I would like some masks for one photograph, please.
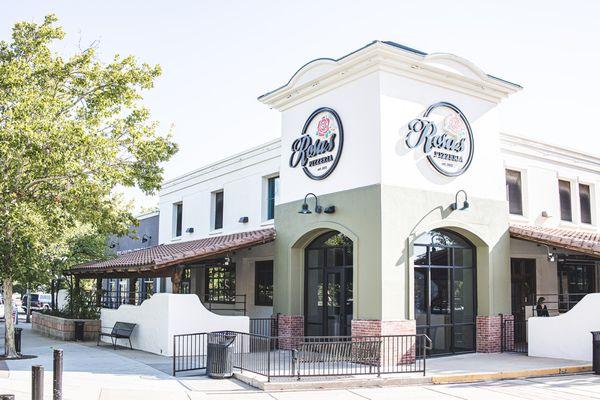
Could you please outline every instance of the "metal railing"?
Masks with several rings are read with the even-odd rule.
[[[204,295],[204,299],[202,302],[209,311],[216,312],[220,314],[224,314],[237,315],[246,315],[247,309],[247,305],[246,294],[237,294],[233,295],[225,293],[220,293],[219,292],[210,294],[208,293]]]
[[[527,320],[516,320],[512,318],[506,319],[501,314],[501,351],[505,352],[528,353]]]
[[[118,308],[121,304],[139,305],[145,300],[151,297],[153,294],[146,292],[142,293],[138,291],[132,293],[128,291],[108,291],[102,290],[100,297],[100,304],[101,308],[105,308],[114,309]],[[94,299],[96,295],[96,292],[91,292],[90,298]]]
[[[258,335],[263,336],[278,336],[278,331],[277,318],[250,318],[250,326],[249,333]]]
[[[215,334],[231,334],[236,336],[233,345],[233,366],[241,371],[247,371],[264,376],[270,381],[273,378],[297,378],[321,376],[346,376],[375,374],[426,373],[426,350],[431,348],[431,340],[424,334],[405,335],[313,337],[304,336],[294,337],[263,336],[249,333],[233,332],[218,332]],[[173,376],[178,372],[206,369],[207,337],[210,333],[174,335],[173,346]]]

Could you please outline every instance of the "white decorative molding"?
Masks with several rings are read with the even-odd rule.
[[[471,62],[457,56],[448,54],[433,54],[429,55],[384,42],[377,41],[337,60],[319,58],[310,62],[301,67],[284,86],[259,97],[259,101],[279,110],[283,110],[344,84],[376,71],[384,71],[472,95],[491,102],[498,103],[504,98],[522,88],[518,85],[487,75]],[[313,79],[305,79],[313,69],[324,71],[314,74]]]

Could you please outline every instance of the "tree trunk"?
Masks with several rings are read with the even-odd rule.
[[[11,278],[6,278],[3,282],[4,296],[5,318],[5,356],[8,358],[16,358],[18,357],[15,346],[14,335],[14,321],[12,317],[13,301],[12,297],[13,293],[13,284]]]

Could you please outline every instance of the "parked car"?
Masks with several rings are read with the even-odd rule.
[[[46,310],[50,309],[51,305],[51,294],[35,293],[31,294],[31,303],[30,305],[31,311],[37,311]],[[22,298],[22,308],[26,310],[28,299],[26,294]]]

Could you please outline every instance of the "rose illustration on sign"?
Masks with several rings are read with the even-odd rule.
[[[330,120],[327,116],[323,116],[319,122],[318,125],[317,136],[328,138],[328,137],[331,132],[329,128],[330,124]]]
[[[452,177],[460,175],[468,169],[473,157],[473,134],[468,120],[459,108],[447,102],[440,102],[430,106],[421,117],[414,119],[408,123],[408,131],[405,138],[406,147],[413,149],[422,146],[423,151],[431,165],[441,174]]]
[[[290,168],[302,167],[305,174],[310,178],[316,180],[322,180],[331,174],[337,165],[342,152],[344,136],[342,124],[338,114],[332,108],[319,108],[310,115],[303,128],[301,135],[292,143],[289,164]]]

